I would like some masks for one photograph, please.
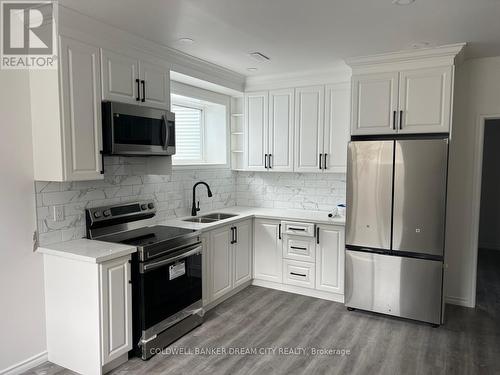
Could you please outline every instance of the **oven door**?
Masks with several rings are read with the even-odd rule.
[[[141,106],[112,102],[103,102],[103,136],[106,154],[123,155],[171,155],[175,154],[175,114],[170,112]]]
[[[190,315],[196,314],[203,315],[202,304],[202,243],[197,243],[173,254],[146,262],[140,264],[139,271],[141,294],[141,310],[142,339],[147,340]]]

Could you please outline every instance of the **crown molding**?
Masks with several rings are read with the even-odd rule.
[[[253,76],[247,77],[245,85],[245,91],[254,91],[274,89],[279,89],[312,85],[332,83],[350,82],[351,76],[351,68],[341,61],[337,64],[329,69],[284,73],[271,75]]]
[[[125,54],[137,53],[146,55],[161,61],[165,61],[169,63],[171,70],[238,91],[242,93],[245,83],[245,76],[228,69],[155,42],[143,38],[124,30],[111,26],[68,7],[59,5],[59,34],[84,41]]]
[[[346,64],[353,68],[362,67],[369,65],[383,64],[406,63],[418,60],[429,59],[449,59],[452,64],[456,56],[463,50],[467,43],[455,43],[457,44],[441,45],[443,46],[425,48],[412,50],[406,50],[395,52],[371,55],[372,56],[364,56],[346,59]]]

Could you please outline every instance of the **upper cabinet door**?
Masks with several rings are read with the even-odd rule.
[[[275,171],[279,172],[288,171],[293,171],[293,153],[294,105],[294,89],[286,89],[284,90],[269,91],[269,163],[270,171]]]
[[[295,92],[295,159],[294,157],[295,172],[320,172],[320,156],[323,152],[324,111],[324,86],[319,85],[315,86],[297,88]]]
[[[78,180],[95,180],[103,178],[100,151],[102,150],[101,92],[99,73],[100,71],[99,48],[68,38],[61,38],[61,56],[62,60],[61,71],[61,84],[63,108],[63,121],[65,180],[71,181]]]
[[[108,100],[136,104],[140,102],[139,83],[138,59],[136,59],[105,50],[102,50],[102,81],[103,99]]]
[[[246,148],[246,167],[248,170],[261,171],[265,171],[267,166],[268,142],[268,92],[257,92],[251,93],[245,95],[245,132],[247,136],[245,148]]]
[[[141,80],[140,91],[141,102],[148,106],[170,110],[170,72],[169,68],[152,64],[148,62],[140,61],[139,67],[140,69],[140,78]]]
[[[450,66],[431,68],[400,72],[400,100],[399,105],[401,113],[400,114],[399,133],[448,133],[450,129],[451,97],[452,97],[452,81],[453,67]]]
[[[334,84],[327,85],[325,95],[325,120],[324,143],[324,155],[323,168],[325,172],[340,173],[345,173],[347,164],[347,148],[350,137],[350,102],[351,100],[349,83]]]
[[[356,135],[385,134],[397,133],[397,118],[396,114],[398,109],[398,72],[392,72],[388,73],[381,73],[352,76],[352,107],[351,134]]]

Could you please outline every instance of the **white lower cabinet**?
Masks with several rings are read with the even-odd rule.
[[[316,248],[316,289],[339,294],[344,294],[344,257],[345,253],[344,248],[344,227],[324,225],[317,225],[317,234],[319,234],[319,239]]]
[[[283,262],[284,272],[284,278],[283,282],[286,284],[299,286],[313,289],[315,285],[315,267],[314,263],[305,262],[286,259],[285,258]]]
[[[227,226],[212,231],[207,234],[208,244],[208,267],[209,273],[206,279],[208,283],[207,291],[208,297],[205,303],[209,303],[217,300],[241,285],[251,280],[252,270],[251,271],[252,247],[252,220],[248,220]]]
[[[128,353],[132,348],[132,300],[130,255],[100,263],[81,261],[59,256],[44,254],[47,348],[49,361],[81,374],[100,375],[128,360]]]
[[[282,242],[280,230],[281,222],[277,220],[256,219],[254,225],[254,279],[258,279],[268,281],[280,283],[282,282]]]

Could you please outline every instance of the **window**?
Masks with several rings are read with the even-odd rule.
[[[187,96],[176,94],[172,94],[172,112],[174,112],[176,117],[176,153],[172,159],[174,165],[198,165],[202,164],[221,165],[227,165],[227,141],[226,137],[227,119],[226,105],[191,96]]]

